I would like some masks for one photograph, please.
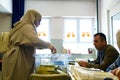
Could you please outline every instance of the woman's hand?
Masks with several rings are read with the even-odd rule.
[[[120,80],[120,68],[117,68],[111,71],[111,73],[115,75],[115,77],[116,75],[119,80]]]
[[[54,55],[57,51],[55,47],[51,44],[50,44],[49,48]]]

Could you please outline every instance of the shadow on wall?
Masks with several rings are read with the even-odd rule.
[[[63,44],[63,40],[59,39],[52,39],[51,41],[53,45],[57,48],[57,53],[62,53],[63,51],[63,46],[62,48]]]

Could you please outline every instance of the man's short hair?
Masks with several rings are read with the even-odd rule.
[[[105,40],[106,42],[106,38],[105,34],[99,32],[99,33],[94,34],[94,38],[95,37],[99,35],[101,38],[101,40]]]

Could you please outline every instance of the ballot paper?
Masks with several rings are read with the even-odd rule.
[[[87,68],[73,65],[72,65],[70,66],[69,67],[69,71],[71,72],[71,76],[75,79],[73,80],[104,80],[104,78],[112,78],[114,80],[118,80],[116,76],[115,77],[112,73],[108,72],[105,72],[101,70],[92,68]]]

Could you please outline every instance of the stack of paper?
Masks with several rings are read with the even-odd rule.
[[[116,76],[115,77],[112,73],[108,72],[105,72],[101,70],[92,68],[86,68],[78,66],[73,65],[69,67],[69,69],[72,75],[73,78],[74,76],[74,80],[104,80],[104,78],[112,78],[114,80],[118,80]]]

